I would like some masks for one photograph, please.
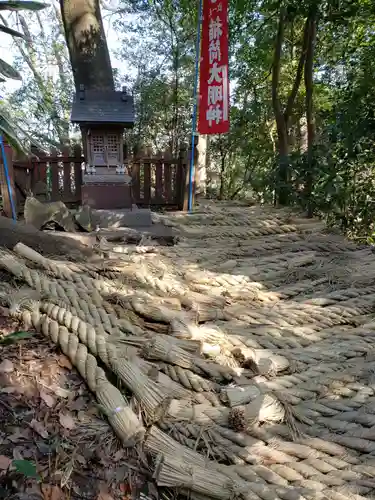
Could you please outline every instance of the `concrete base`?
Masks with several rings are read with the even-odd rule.
[[[99,227],[107,229],[114,228],[127,227],[134,228],[149,227],[153,225],[151,214],[151,210],[145,209],[134,208],[130,210],[121,209],[123,210],[92,210],[93,215],[99,220]]]
[[[106,209],[110,210],[119,209],[130,209],[132,205],[131,187],[127,184],[114,183],[110,184],[86,184],[82,185],[82,204],[88,205],[93,209]]]

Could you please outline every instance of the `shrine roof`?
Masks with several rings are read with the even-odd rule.
[[[126,94],[122,91],[100,90],[86,90],[79,91],[74,95],[71,114],[71,122],[76,123],[89,125],[100,124],[109,124],[122,126],[128,128],[133,127],[134,123],[134,100],[132,96]]]

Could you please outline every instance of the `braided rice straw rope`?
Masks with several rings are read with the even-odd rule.
[[[375,497],[375,409],[375,348],[375,262],[370,248],[361,248],[326,229],[322,221],[306,219],[297,211],[267,207],[246,207],[239,204],[204,201],[193,214],[153,214],[154,219],[178,231],[179,243],[172,247],[154,246],[152,252],[138,251],[105,242],[106,263],[90,266],[52,260],[18,243],[13,252],[0,252],[0,267],[29,288],[19,290],[18,305],[11,312],[61,346],[99,400],[110,423],[126,445],[142,442],[146,452],[153,458],[154,479],[158,485],[175,488],[197,500],[226,499],[238,496],[251,500],[301,500],[308,499],[359,500]],[[127,405],[125,396],[111,385],[99,362],[122,382],[122,390],[134,397],[144,421],[140,422]],[[3,301],[9,293],[9,289],[0,294]]]
[[[47,316],[41,314],[37,311],[31,312],[25,311],[21,314],[20,318],[26,327],[33,327],[41,332],[45,336],[60,346],[63,352],[77,369],[86,382],[89,388],[95,395],[111,425],[122,442],[126,446],[133,446],[142,440],[145,433],[145,430],[134,413],[130,408],[118,389],[108,382],[104,371],[98,365],[95,357],[89,353],[86,346],[78,341],[78,337],[70,332],[55,321],[50,320]]]

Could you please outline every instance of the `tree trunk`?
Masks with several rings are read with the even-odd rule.
[[[287,101],[285,110],[283,113],[279,97],[279,85],[281,65],[282,48],[284,37],[285,28],[287,20],[285,9],[281,6],[275,46],[272,75],[272,101],[276,124],[278,140],[278,153],[279,161],[276,184],[276,200],[281,205],[287,205],[289,200],[289,122],[293,109],[294,104],[301,84],[306,57],[306,52],[308,37],[308,19],[305,24],[302,49],[293,86]]]
[[[293,87],[289,96],[285,111],[284,112],[284,117],[287,124],[292,113],[296,97],[301,84],[306,57],[307,50],[309,37],[309,30],[310,26],[308,17],[305,23],[303,37],[302,48],[299,60]]]
[[[207,163],[207,135],[199,135],[198,140],[197,149],[198,153],[196,169],[197,171],[197,179],[196,190],[197,194],[204,196],[206,195],[206,191],[207,169],[206,167]]]
[[[73,74],[76,89],[79,89],[80,84],[84,85],[86,89],[105,89],[114,90],[114,82],[111,64],[100,9],[99,0],[60,0],[60,4],[65,33]]]
[[[316,12],[313,12],[309,17],[309,32],[304,75],[306,94],[305,100],[306,110],[307,136],[307,170],[305,191],[307,203],[308,216],[312,218],[313,210],[311,197],[314,177],[314,148],[316,131],[314,114],[313,109],[313,67],[315,47],[316,37]]]
[[[178,40],[176,40],[176,45],[173,49],[173,67],[174,77],[173,100],[173,107],[172,130],[172,154],[177,155],[179,146],[178,142],[179,134],[179,66],[180,58],[179,53]]]
[[[224,147],[220,146],[221,159],[220,174],[220,185],[219,196],[219,200],[223,200],[224,199],[225,189],[225,173],[226,157],[226,153],[223,148]]]
[[[288,133],[287,126],[282,109],[279,97],[279,84],[281,65],[282,46],[284,37],[285,23],[285,10],[281,7],[280,12],[279,21],[274,54],[272,76],[272,101],[276,124],[277,129],[279,165],[276,186],[277,199],[279,204],[284,205],[288,203],[288,191],[287,187],[288,175]]]
[[[0,246],[12,250],[17,243],[21,242],[39,252],[46,255],[56,256],[60,255],[72,260],[86,260],[95,256],[93,250],[79,242],[69,239],[62,241],[62,239],[52,234],[48,234],[42,231],[39,231],[34,227],[30,225],[16,222],[8,218],[0,216]]]

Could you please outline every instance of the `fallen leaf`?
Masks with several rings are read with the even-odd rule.
[[[10,394],[18,392],[18,389],[16,387],[10,386],[9,387],[5,387],[0,390],[1,394],[2,393]]]
[[[60,482],[61,487],[64,488],[69,482],[71,475],[73,472],[73,466],[74,464],[72,460],[70,460],[67,466],[67,467],[64,468],[64,471],[62,476]]]
[[[0,312],[1,316],[5,317],[9,317],[10,316],[10,312],[9,309],[4,307],[0,306]]]
[[[120,490],[123,494],[127,494],[131,492],[131,490],[128,482],[124,482],[126,483],[121,483],[120,486]]]
[[[105,492],[100,492],[97,498],[97,500],[114,500],[113,496],[112,496],[109,494]]]
[[[37,421],[38,420],[33,419],[30,423],[30,427],[42,437],[46,439],[47,438],[49,437],[48,431],[45,428],[42,423]]]
[[[62,490],[56,485],[42,484],[41,487],[41,492],[44,500],[64,500],[65,496]]]
[[[54,393],[57,396],[63,398],[67,398],[72,394],[71,391],[70,391],[54,385],[55,386],[50,387],[50,388]]]
[[[78,397],[78,398],[74,400],[70,406],[72,410],[78,411],[84,409],[87,405],[86,399],[83,397]]]
[[[75,457],[76,461],[80,463],[81,465],[85,465],[87,464],[86,460],[82,455],[78,454],[76,454]]]
[[[0,363],[0,373],[9,373],[13,372],[14,368],[14,366],[12,362],[10,360],[6,359]]]
[[[17,442],[22,441],[30,439],[30,432],[27,428],[22,430],[19,428],[15,430],[16,431],[12,434],[7,436],[7,439],[12,442],[15,443],[19,443]]]
[[[14,460],[23,460],[24,458],[21,453],[20,450],[23,448],[14,448],[13,451],[13,456]]]
[[[25,484],[25,500],[37,499],[39,500],[41,499],[40,490],[40,485],[37,481],[32,481]]]
[[[0,455],[0,470],[7,470],[11,464],[12,462],[12,460],[7,457],[3,455]]]
[[[71,415],[67,414],[62,414],[62,412],[59,416],[59,420],[61,425],[65,428],[69,430],[73,429],[75,426],[75,422]]]
[[[147,483],[147,498],[153,498],[154,500],[158,500],[159,498],[159,494],[158,490],[153,482],[149,481]],[[129,485],[129,493],[131,493],[131,490]]]
[[[69,359],[64,355],[60,355],[58,359],[58,363],[61,367],[69,369],[69,370],[72,369],[72,365]]]
[[[47,406],[51,408],[55,405],[56,401],[55,400],[52,396],[47,393],[43,391],[40,391],[40,396]]]
[[[24,459],[31,459],[35,457],[35,453],[32,449],[28,448],[21,448],[22,451],[22,455]],[[20,451],[19,453],[21,453]]]
[[[8,345],[13,344],[21,340],[24,340],[32,337],[32,333],[30,332],[18,331],[19,332],[14,332],[0,339],[0,344],[3,345]]]
[[[33,462],[26,460],[14,460],[13,459],[12,464],[16,469],[16,471],[20,473],[24,476],[28,478],[39,478],[39,476],[37,472],[36,466]]]
[[[119,450],[114,454],[113,459],[114,462],[118,462],[120,460],[124,457],[125,451],[122,449]]]

